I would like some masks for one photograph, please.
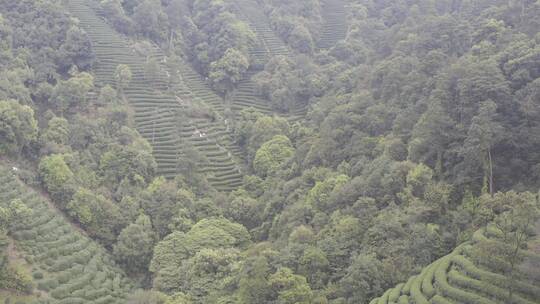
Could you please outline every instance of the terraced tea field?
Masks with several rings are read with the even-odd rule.
[[[271,28],[269,19],[265,14],[260,4],[253,0],[238,0],[233,3],[236,5],[237,16],[242,20],[247,23],[257,36],[257,43],[250,50],[250,56],[255,61],[250,70],[238,86],[234,93],[232,100],[232,111],[239,111],[252,107],[262,113],[271,115],[275,112],[267,100],[258,95],[255,91],[256,84],[252,81],[252,77],[257,71],[261,70],[268,60],[274,56],[290,56],[291,54],[288,48],[282,39]],[[290,121],[297,121],[304,117],[307,110],[305,107],[297,107],[292,112],[285,115]]]
[[[480,241],[489,237],[489,233],[484,230],[480,230],[475,233],[472,244],[467,243],[457,248],[450,254],[436,261],[425,268],[419,275],[411,277],[408,281],[388,290],[379,298],[373,299],[369,304],[385,304],[389,303],[404,304],[456,304],[460,303],[481,304],[540,304],[540,285],[523,280],[518,280],[514,283],[512,301],[508,297],[508,287],[509,281],[507,277],[493,270],[488,263],[480,265],[472,258],[472,248]],[[529,259],[534,260],[533,265],[537,265],[540,261],[540,254],[525,250],[524,255]]]
[[[50,303],[91,304],[120,304],[125,303],[125,297],[131,289],[131,284],[122,271],[116,266],[111,257],[102,247],[80,232],[65,219],[61,213],[52,207],[49,202],[38,193],[21,182],[6,168],[0,166],[0,206],[5,206],[15,199],[19,199],[33,212],[28,220],[16,223],[11,236],[15,240],[18,250],[22,252],[25,258],[32,266],[34,280],[37,284],[37,289],[41,291],[42,297],[47,299]]]
[[[321,10],[323,21],[322,29],[320,37],[317,43],[318,48],[323,49],[327,49],[333,47],[337,42],[346,38],[347,30],[348,30],[346,6],[344,0],[323,0]]]
[[[278,55],[289,56],[290,54],[288,48],[278,35],[271,29],[269,19],[265,14],[261,5],[254,0],[237,0],[233,3],[236,5],[237,15],[240,19],[247,23],[257,36],[257,43],[250,51],[251,57],[256,59],[257,62],[266,63],[270,57]]]
[[[169,79],[165,70],[150,82],[144,76],[144,65],[146,58],[137,54],[129,41],[116,32],[96,13],[97,3],[93,1],[69,0],[69,9],[80,21],[80,25],[85,29],[92,41],[97,60],[94,70],[98,85],[115,84],[114,71],[119,64],[129,65],[133,75],[130,85],[124,92],[129,103],[134,110],[137,130],[152,145],[154,155],[158,164],[158,174],[171,178],[177,175],[181,166],[180,161],[186,146],[190,145],[196,148],[204,160],[199,165],[201,172],[207,173],[209,182],[219,190],[228,191],[237,188],[242,182],[242,176],[233,155],[239,153],[239,149],[235,148],[230,137],[226,138],[225,126],[187,118],[177,114],[187,108],[183,98],[189,98],[194,102],[201,100],[214,108],[218,112],[224,110],[214,95],[203,88],[193,92],[189,86],[177,86],[179,90],[173,94],[168,90],[172,82],[179,79]],[[151,54],[161,62],[164,57],[162,53]]]

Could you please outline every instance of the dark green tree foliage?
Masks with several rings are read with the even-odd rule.
[[[318,67],[310,61],[307,57],[301,56],[293,60],[283,56],[276,56],[269,61],[266,65],[264,71],[256,75],[255,80],[261,93],[270,100],[275,108],[280,111],[287,112],[299,104],[306,104],[310,98],[322,95],[328,84],[328,79],[323,75]]]
[[[136,33],[139,33],[153,40],[162,40],[167,38],[167,22],[168,24],[167,15],[162,10],[160,1],[150,0],[140,1],[133,9],[133,13],[132,18],[136,27]],[[124,5],[131,2],[137,2],[135,1],[126,1]]]
[[[128,65],[123,64],[119,64],[116,68],[114,76],[115,76],[116,83],[116,87],[117,89],[120,93],[122,95],[124,94],[124,90],[128,87],[131,81],[133,76],[131,71]]]
[[[124,179],[134,181],[138,179],[148,182],[153,175],[156,168],[156,163],[151,153],[151,149],[147,142],[136,142],[131,145],[125,146],[116,145],[109,148],[109,150],[102,155],[99,163],[101,171],[106,181],[116,184],[120,182]]]
[[[212,70],[210,65],[214,64],[214,74],[217,70],[218,66],[224,67],[229,66],[233,69],[228,68],[223,71],[229,70],[227,78],[229,83],[235,84],[235,79],[243,73],[243,69],[246,69],[249,65],[249,56],[247,52],[254,39],[254,34],[249,28],[247,24],[241,21],[232,13],[232,9],[228,3],[222,1],[212,0],[192,0],[188,2],[191,8],[191,15],[187,23],[191,25],[186,30],[185,37],[187,40],[187,51],[194,60],[196,68],[205,75],[209,75]],[[228,57],[231,57],[233,50],[242,54],[243,60],[236,59],[232,62],[232,58],[227,58],[227,52],[229,52]],[[247,58],[248,63],[244,62]]]
[[[81,188],[74,193],[71,200],[66,207],[67,213],[76,221],[92,236],[98,239],[108,246],[111,246],[116,239],[120,229],[124,223],[120,216],[120,212],[119,207],[102,195],[96,194],[87,189]]]
[[[60,49],[60,54],[61,58],[59,64],[60,67],[65,70],[69,69],[73,65],[83,70],[87,70],[91,67],[94,57],[90,40],[88,36],[84,31],[77,27],[71,27],[66,34],[66,40]]]
[[[55,87],[52,93],[51,100],[55,109],[56,109],[58,113],[63,115],[66,111],[75,107],[80,107],[84,108],[87,104],[88,100],[87,93],[94,87],[93,76],[87,73],[83,72],[64,81],[60,81]]]
[[[366,303],[371,299],[381,294],[387,287],[384,265],[373,255],[359,255],[354,258],[340,282],[342,297],[348,301],[348,303]]]
[[[125,34],[133,34],[133,28],[135,27],[132,20],[127,16],[122,5],[123,2],[118,0],[105,0],[101,2],[101,6],[105,15],[112,23],[116,30]],[[129,3],[134,3],[134,1],[125,1],[126,5]],[[131,5],[128,9],[133,8]]]
[[[7,154],[20,154],[25,148],[29,148],[30,144],[37,139],[37,123],[34,117],[34,110],[28,106],[25,106],[14,100],[8,100],[6,101],[0,101],[0,152]]]
[[[254,170],[259,176],[264,177],[274,175],[281,169],[283,168],[286,162],[294,153],[294,149],[290,141],[286,136],[280,135],[276,135],[271,140],[264,143],[262,145],[257,151],[253,163]]]
[[[237,83],[241,80],[243,75],[249,67],[249,60],[239,51],[231,48],[227,50],[221,59],[210,64],[210,70],[209,77],[215,89],[222,93],[226,93],[232,91]]]
[[[134,223],[129,225],[119,234],[117,242],[114,246],[113,252],[115,256],[120,263],[125,265],[127,269],[133,272],[137,272],[144,273],[148,266],[152,257],[153,248],[156,238],[150,219],[147,215],[141,214]]]
[[[32,280],[25,270],[17,264],[10,262],[10,258],[8,256],[8,248],[10,241],[8,238],[8,233],[13,231],[16,224],[27,221],[32,214],[32,210],[27,207],[21,200],[17,199],[2,205],[6,207],[0,207],[0,289],[14,290],[19,293],[31,293],[34,288]]]
[[[267,6],[272,25],[282,38],[294,49],[302,53],[311,54],[314,50],[314,41],[319,35],[319,31],[321,27],[321,8],[320,1],[314,0],[295,2],[279,0],[266,0],[262,2]]]
[[[73,192],[71,185],[74,175],[68,165],[66,164],[64,155],[57,154],[53,154],[42,158],[39,164],[39,173],[41,180],[48,192],[52,194],[59,202],[64,207]]]
[[[67,13],[58,2],[44,1],[12,1],[4,0],[0,2],[0,7],[4,18],[8,19],[11,25],[13,46],[14,49],[29,49],[28,62],[34,70],[36,79],[41,81],[50,79],[52,77],[56,78],[57,72],[66,72],[73,64],[80,70],[88,69],[93,59],[91,44],[86,34],[74,26],[73,21],[69,19]]]
[[[227,285],[227,281],[219,282],[223,280],[228,280],[238,266],[234,266],[238,253],[231,249],[245,249],[250,243],[250,237],[247,231],[242,225],[231,222],[225,219],[203,219],[193,226],[187,233],[173,232],[166,237],[155,247],[150,269],[155,275],[154,287],[162,291],[169,292],[188,289],[190,295],[197,299],[197,303],[204,303],[204,299],[212,288],[205,288],[205,284],[215,284],[213,288],[218,290],[223,288]],[[221,274],[214,271],[214,278],[202,275],[201,271],[211,273],[211,269],[221,269],[225,272]]]
[[[405,281],[431,262],[448,253],[480,227],[504,245],[484,242],[473,255],[479,265],[492,266],[505,278],[503,302],[514,303],[518,279],[531,275],[522,271],[527,260],[520,252],[528,246],[537,217],[537,197],[523,190],[537,191],[540,184],[540,108],[538,3],[534,1],[358,1],[347,3],[350,29],[345,40],[327,50],[314,49],[321,23],[319,1],[263,1],[273,27],[302,56],[274,57],[254,79],[260,92],[278,112],[294,112],[305,107],[310,110],[304,120],[263,115],[252,109],[226,115],[245,162],[243,186],[229,194],[219,193],[206,182],[197,149],[186,147],[181,158],[182,174],[171,180],[155,176],[156,166],[150,145],[134,130],[133,114],[128,110],[124,91],[138,75],[124,65],[113,66],[117,88],[101,87],[96,104],[91,104],[86,93],[98,91],[88,73],[92,57],[87,35],[68,19],[56,1],[0,1],[0,68],[0,116],[3,156],[13,162],[18,154],[31,166],[38,166],[39,180],[56,205],[91,236],[115,252],[118,263],[155,290],[138,292],[127,302],[171,303],[366,303],[394,284]],[[188,61],[227,98],[252,64],[248,51],[254,38],[246,23],[240,22],[232,3],[214,0],[102,0],[102,13],[123,33],[152,40]],[[157,77],[160,63],[150,58],[144,72],[147,82]],[[220,114],[215,114],[212,122],[220,122]],[[187,118],[179,114],[175,119],[182,122]]]
[[[277,303],[284,304],[290,304],[297,303],[306,304],[312,302],[313,294],[304,277],[294,274],[289,268],[280,268],[278,271],[270,276],[269,282],[272,287],[278,294]]]

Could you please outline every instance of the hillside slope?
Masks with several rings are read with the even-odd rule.
[[[531,304],[540,303],[540,289],[539,282],[537,277],[528,278],[521,276],[513,283],[509,280],[509,276],[496,269],[500,267],[501,261],[493,254],[489,254],[487,258],[482,259],[476,253],[480,248],[483,241],[493,241],[495,232],[491,229],[482,229],[475,232],[472,243],[464,243],[448,255],[441,258],[424,268],[420,274],[412,277],[406,282],[386,291],[381,297],[373,299],[369,304],[381,304],[392,303],[405,304],[409,303],[422,304],[432,303],[436,304],[465,303],[492,304],[500,303]],[[529,263],[536,266],[540,261],[540,252],[532,250],[522,252],[524,259],[521,267]],[[513,295],[509,298],[509,284],[513,284]],[[494,247],[489,247],[488,250],[495,252]]]
[[[322,9],[321,9],[323,20],[322,28],[320,37],[316,45],[321,49],[327,49],[333,47],[338,42],[346,38],[348,28],[347,21],[347,14],[345,1],[341,0],[325,0],[321,2],[322,4]]]
[[[209,126],[206,121],[189,119],[186,115],[179,115],[186,110],[186,104],[182,99],[168,92],[168,80],[165,73],[161,73],[159,78],[149,83],[144,74],[144,63],[147,59],[137,54],[128,41],[116,32],[101,18],[97,15],[92,5],[97,4],[91,1],[71,0],[69,4],[69,9],[80,21],[81,25],[87,32],[93,44],[97,59],[97,63],[93,70],[100,85],[115,84],[114,75],[116,67],[120,64],[125,64],[129,66],[133,74],[133,78],[125,93],[129,103],[135,112],[136,127],[140,134],[152,145],[154,155],[158,164],[158,174],[171,178],[179,172],[181,166],[180,159],[185,153],[186,146],[194,147],[203,158],[199,165],[199,170],[206,173],[209,181],[216,189],[226,191],[233,190],[241,184],[242,176],[231,151],[227,149],[232,146],[230,140],[225,144],[221,144],[216,139],[219,135],[212,134],[222,130],[216,130],[216,126]]]
[[[232,95],[232,110],[237,112],[251,107],[265,114],[270,115],[277,114],[285,116],[291,122],[295,122],[301,120],[305,115],[308,109],[303,105],[295,105],[289,114],[276,113],[270,104],[268,100],[264,99],[257,91],[256,85],[252,77],[257,74],[272,57],[277,56],[285,56],[289,57],[293,55],[285,43],[272,28],[268,17],[257,2],[253,0],[236,0],[234,3],[238,17],[242,20],[247,23],[256,35],[256,42],[249,52],[251,57],[254,61],[248,72],[240,82]]]
[[[50,303],[110,303],[125,303],[125,296],[131,288],[131,284],[122,271],[115,264],[112,258],[102,247],[82,233],[68,222],[60,212],[53,208],[49,202],[37,192],[24,184],[7,168],[0,166],[0,206],[4,207],[12,201],[18,199],[32,211],[27,221],[16,223],[10,236],[15,240],[18,249],[32,266],[34,280],[38,289]]]

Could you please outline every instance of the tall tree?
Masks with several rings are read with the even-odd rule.
[[[479,164],[483,171],[483,182],[486,192],[493,196],[494,192],[493,159],[493,148],[504,136],[504,130],[502,126],[498,121],[497,106],[493,101],[487,100],[481,104],[477,115],[473,118],[466,137],[462,150],[462,154],[466,163],[475,166]]]
[[[117,242],[114,246],[113,250],[115,257],[119,263],[125,265],[128,271],[136,273],[144,273],[146,270],[152,258],[153,247],[156,240],[156,235],[154,231],[149,217],[142,213],[135,222],[123,229],[118,238]]]
[[[3,153],[20,155],[23,149],[28,147],[33,141],[37,139],[37,135],[38,129],[37,122],[34,117],[34,110],[28,106],[22,105],[18,102],[14,100],[8,100],[6,101],[0,101],[0,152]]]
[[[116,68],[114,76],[115,76],[116,83],[116,87],[119,92],[123,98],[125,98],[124,91],[129,85],[131,81],[132,77],[132,73],[130,68],[129,66],[124,64],[119,64]]]

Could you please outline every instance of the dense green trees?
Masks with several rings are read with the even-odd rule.
[[[277,272],[271,275],[269,281],[270,285],[274,291],[278,293],[277,303],[284,304],[288,304],[299,303],[303,304],[312,303],[313,294],[304,277],[294,274],[289,268],[280,268]]]
[[[72,198],[66,206],[67,213],[84,228],[92,236],[100,240],[105,244],[110,246],[115,240],[123,221],[120,216],[120,209],[110,201],[101,195],[94,193],[87,189],[81,188],[74,193]]]
[[[144,1],[138,1],[139,4],[132,9],[132,18],[136,27],[136,33],[139,33],[151,39],[156,40],[166,38],[168,33],[166,28],[168,23],[167,16],[162,10],[159,1],[146,0]],[[125,6],[131,2],[137,2],[135,1],[126,1],[123,6]]]
[[[243,185],[230,193],[219,193],[209,186],[196,149],[185,146],[180,159],[171,156],[171,164],[180,161],[181,174],[172,179],[156,176],[156,163],[150,146],[137,131],[124,92],[138,72],[123,63],[113,67],[115,86],[96,86],[90,72],[93,56],[88,36],[70,20],[56,1],[0,1],[0,67],[0,149],[2,160],[28,163],[18,174],[26,181],[42,185],[58,208],[114,254],[117,262],[151,291],[135,292],[128,303],[365,303],[449,252],[480,227],[504,241],[497,245],[486,240],[474,254],[479,263],[499,262],[500,273],[508,279],[505,300],[512,302],[514,282],[522,274],[520,248],[526,247],[538,215],[536,191],[540,185],[539,162],[540,91],[538,14],[540,7],[533,1],[510,2],[394,1],[357,1],[348,5],[350,28],[346,40],[325,51],[314,48],[321,26],[320,1],[262,1],[273,27],[292,49],[292,56],[271,58],[253,79],[259,93],[278,114],[309,112],[304,119],[266,115],[252,109],[212,114],[213,124],[222,122],[222,114],[227,117],[225,130],[209,125],[205,140],[213,143],[215,129],[220,136],[230,131],[238,147],[230,157],[245,161]],[[248,54],[256,38],[247,24],[239,20],[233,3],[214,0],[102,0],[102,12],[118,30],[138,39],[147,39],[194,66],[217,91],[228,98],[242,78],[261,67]],[[163,62],[149,56],[142,72],[147,82],[161,81]],[[169,77],[182,85],[178,70]],[[182,113],[172,118],[185,123]]]
[[[224,93],[230,92],[234,87],[242,78],[243,75],[249,67],[249,60],[239,51],[231,48],[226,51],[222,58],[217,61],[212,62],[210,65],[210,70],[209,77],[213,85],[219,92]]]
[[[282,56],[276,56],[267,63],[264,70],[256,75],[254,79],[262,95],[269,99],[277,110],[284,112],[288,112],[298,104],[305,104],[310,98],[321,95],[328,86],[328,80],[317,65],[305,56],[300,56],[296,58],[289,58]]]
[[[39,171],[40,177],[46,189],[53,195],[62,201],[65,201],[70,194],[66,193],[69,182],[73,180],[74,174],[66,163],[64,155],[58,154],[54,154],[43,158],[42,158],[39,164]]]
[[[238,270],[237,262],[239,258],[237,249],[245,249],[250,243],[250,237],[246,229],[242,226],[224,219],[203,219],[193,226],[187,233],[173,232],[156,245],[153,258],[149,269],[155,274],[154,287],[159,290],[171,293],[178,290],[184,290],[199,303],[204,303],[210,292],[217,292],[226,288],[232,278]]]
[[[118,241],[115,245],[113,250],[114,254],[119,261],[125,265],[127,269],[133,272],[142,272],[146,271],[152,257],[153,248],[156,237],[149,217],[143,214],[141,214],[134,223],[127,226],[118,236]]]
[[[28,106],[22,105],[18,102],[14,100],[8,100],[6,101],[0,101],[0,153],[11,154],[17,155],[21,153],[24,148],[29,148],[30,144],[37,139],[37,132],[38,130],[37,123],[34,117],[34,110]]]
[[[93,76],[87,73],[83,72],[72,77],[65,81],[60,81],[54,88],[51,98],[57,112],[63,115],[66,111],[74,107],[85,107],[88,100],[87,94],[93,87]]]
[[[247,51],[254,38],[254,35],[245,23],[237,19],[232,12],[232,8],[224,2],[211,0],[196,0],[191,2],[192,8],[192,16],[190,20],[194,26],[186,37],[191,47],[189,49],[198,67],[206,75],[212,62],[216,62],[222,59],[226,54],[227,50],[234,49],[242,53],[244,57],[249,58]]]
[[[15,3],[5,0],[0,2],[3,17],[8,20],[12,31],[11,36],[13,49],[24,49],[28,51],[26,59],[34,71],[34,78],[38,81],[44,81],[57,78],[58,72],[65,72],[70,69],[72,65],[76,66],[80,71],[87,70],[90,66],[93,59],[91,44],[86,34],[80,30],[68,16],[67,12],[58,2],[50,1],[19,1]]]
[[[262,144],[262,145],[257,151],[253,163],[254,170],[259,176],[264,177],[276,174],[278,170],[283,168],[287,159],[291,157],[294,153],[294,149],[290,141],[286,136],[280,135],[276,135],[270,140]]]
[[[314,0],[304,1],[297,3],[279,0],[265,0],[264,3],[270,17],[272,26],[278,32],[282,39],[286,41],[291,47],[301,53],[312,53],[314,50],[314,40],[320,35],[321,21],[321,6],[320,1]]]
[[[77,66],[79,69],[86,70],[90,68],[94,59],[92,48],[88,35],[84,31],[77,27],[72,27],[67,31],[65,43],[60,47],[60,55],[62,59],[59,62],[60,67],[66,70],[73,66]],[[65,58],[69,60],[64,60]]]

